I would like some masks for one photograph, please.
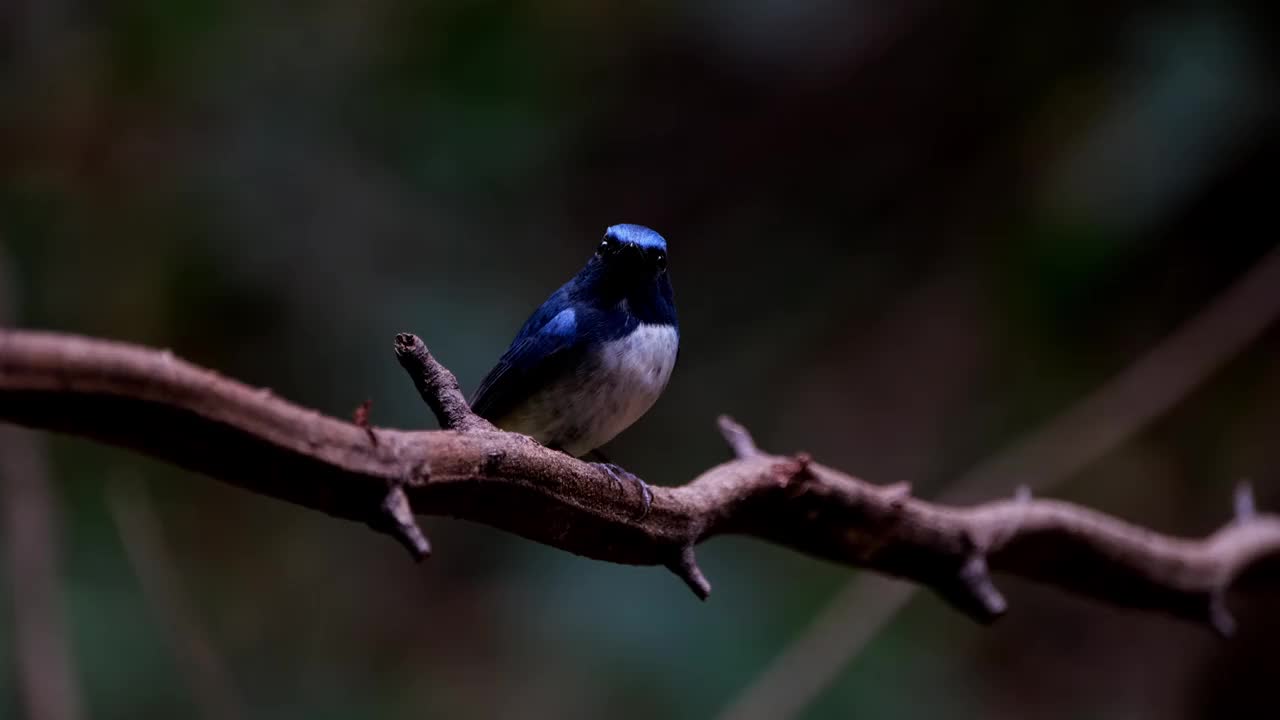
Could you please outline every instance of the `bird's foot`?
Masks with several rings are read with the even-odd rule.
[[[644,507],[643,512],[637,517],[644,518],[649,512],[652,504],[653,496],[651,489],[642,479],[619,466],[608,462],[596,462],[591,464],[599,468],[615,482],[621,488],[625,486],[625,482],[628,481],[635,484],[641,493]]]

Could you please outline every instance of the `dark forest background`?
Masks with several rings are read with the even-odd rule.
[[[413,330],[473,389],[528,313],[585,261],[609,223],[647,223],[667,236],[683,331],[682,361],[662,402],[610,448],[612,457],[655,484],[680,484],[728,455],[713,419],[732,412],[771,450],[799,450],[877,482],[909,481],[925,497],[1109,380],[1234,284],[1277,245],[1280,139],[1278,5],[1240,2],[893,3],[767,0],[642,3],[343,0],[287,2],[8,0],[0,5],[0,249],[19,324],[150,344],[344,418],[369,398],[375,424],[423,428],[433,422],[391,357],[393,333]],[[287,506],[111,448],[57,436],[39,444],[56,504],[59,582],[78,694],[87,718],[194,717],[209,700],[183,661],[192,638],[166,621],[120,528],[122,502],[149,508],[158,522],[141,542],[161,546],[169,578],[225,674],[221,699],[257,718],[712,717],[737,699],[856,573],[751,540],[717,538],[700,555],[716,590],[704,606],[667,572],[594,563],[471,524],[425,519],[437,553],[421,567],[369,529]],[[983,630],[924,592],[882,627],[805,710],[802,717],[1095,718],[1270,717],[1257,703],[1275,698],[1276,595],[1234,599],[1244,633],[1227,643],[1179,621],[1107,608],[1001,577],[1013,606],[1008,618]],[[1280,508],[1280,328],[1271,329],[1148,427],[1047,491],[1170,533],[1205,534],[1229,519],[1231,486],[1251,477],[1263,507]],[[11,610],[28,586],[7,571],[0,586],[0,717],[21,717]]]

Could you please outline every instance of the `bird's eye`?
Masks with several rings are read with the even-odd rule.
[[[667,258],[665,253],[661,252],[658,252],[655,258],[656,267],[660,270],[665,270],[667,266]]]
[[[602,241],[598,247],[598,252],[601,254],[607,253],[611,248],[612,244],[610,240],[606,238]]]

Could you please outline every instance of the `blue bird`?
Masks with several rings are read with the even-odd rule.
[[[678,357],[679,333],[672,286],[667,269],[667,244],[660,234],[641,225],[621,224],[608,227],[598,249],[583,268],[541,305],[525,323],[504,355],[485,377],[472,400],[473,410],[502,429],[529,435],[544,445],[579,458],[593,454],[605,461],[598,449],[646,414],[665,389]],[[621,485],[620,475],[639,484],[647,510],[653,496],[641,479],[608,462],[595,463]]]

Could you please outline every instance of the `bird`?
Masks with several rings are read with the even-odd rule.
[[[543,445],[580,459],[591,456],[600,460],[593,463],[621,486],[624,478],[638,484],[647,514],[653,494],[643,480],[609,461],[599,449],[648,413],[666,388],[678,358],[680,333],[668,264],[667,242],[658,232],[638,224],[619,224],[608,227],[595,251],[580,271],[554,293],[527,319],[504,354],[480,384],[471,401],[472,410],[501,429],[530,436]]]

